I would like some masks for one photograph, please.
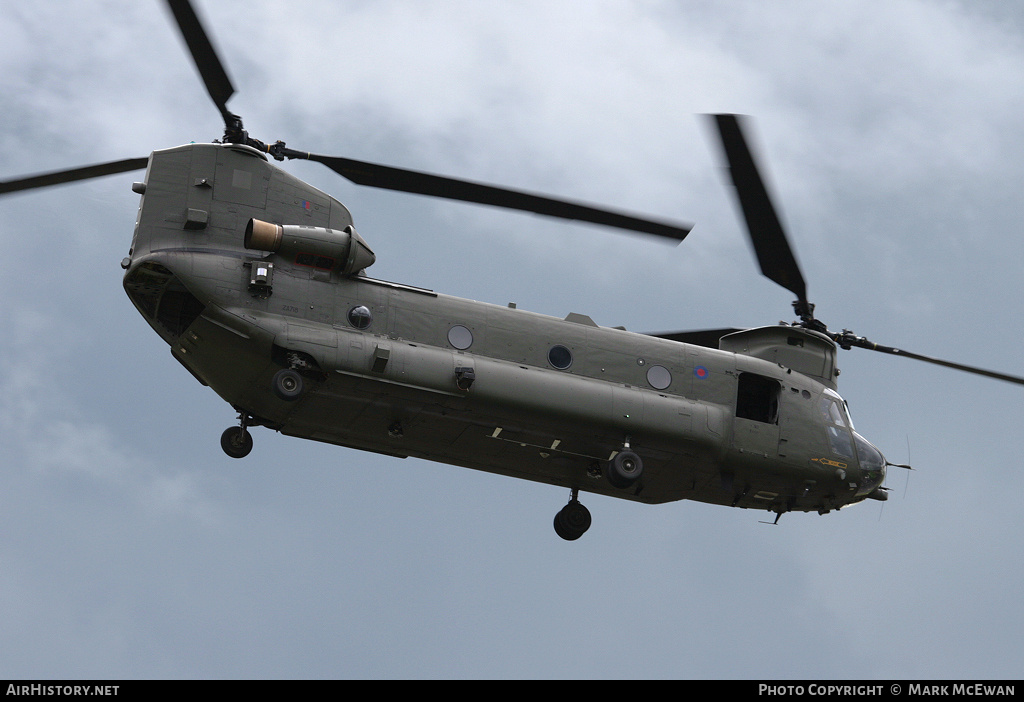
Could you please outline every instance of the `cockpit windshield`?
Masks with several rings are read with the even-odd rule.
[[[854,439],[856,444],[859,464],[862,471],[861,482],[856,493],[858,495],[868,495],[881,485],[886,475],[886,462],[880,451],[869,442],[858,434],[854,433]]]
[[[862,469],[866,471],[882,471],[885,466],[885,459],[877,448],[857,433],[854,433],[854,439],[856,444],[859,462]]]
[[[879,450],[855,431],[850,417],[848,405],[842,397],[829,389],[824,389],[820,402],[820,408],[823,416],[831,450],[835,455],[857,460],[862,473],[856,494],[862,496],[869,494],[882,484],[885,476],[886,461]]]

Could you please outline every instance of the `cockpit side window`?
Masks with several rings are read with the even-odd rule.
[[[849,421],[848,416],[839,406],[837,401],[828,396],[822,396],[820,405],[823,416],[826,421],[826,429],[832,451],[837,454],[850,459],[855,459],[853,441],[848,428]]]
[[[823,414],[826,420],[839,426],[846,426],[843,416],[836,402],[828,397],[824,397],[821,401]]]

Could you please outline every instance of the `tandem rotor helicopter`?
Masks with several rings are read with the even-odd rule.
[[[592,521],[578,494],[588,492],[648,503],[688,500],[775,512],[829,512],[867,499],[886,500],[884,480],[889,463],[878,449],[854,430],[846,404],[837,391],[837,351],[857,346],[1020,384],[1024,379],[875,344],[845,329],[836,333],[815,317],[804,279],[735,115],[715,115],[713,119],[762,274],[794,294],[796,322],[750,329],[731,328],[651,334],[601,327],[583,314],[557,318],[372,278],[367,271],[376,258],[342,203],[275,166],[270,159],[310,159],[361,185],[521,210],[682,241],[690,227],[555,198],[442,176],[302,151],[253,139],[226,106],[235,89],[189,0],[167,2],[226,129],[221,140],[157,150],[147,156],[0,182],[1,194],[143,169],[146,177],[132,186],[141,199],[129,253],[122,261],[124,288],[135,307],[197,381],[211,388],[238,412],[238,423],[224,431],[220,444],[229,457],[244,458],[253,449],[253,427],[396,457],[416,457],[569,488],[570,500],[554,517],[555,532],[565,540],[579,539]]]

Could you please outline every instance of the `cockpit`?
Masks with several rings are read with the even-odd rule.
[[[846,401],[834,391],[825,388],[820,399],[820,408],[825,424],[829,445],[833,454],[842,459],[846,459],[859,465],[860,475],[856,481],[856,495],[865,496],[874,491],[884,481],[886,461],[880,451],[863,437],[855,431]],[[857,477],[850,473],[851,478]]]

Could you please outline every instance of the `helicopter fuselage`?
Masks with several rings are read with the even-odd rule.
[[[240,145],[191,144],[151,154],[131,250],[125,261],[125,288],[140,313],[170,346],[173,356],[254,425],[263,425],[289,435],[400,457],[410,456],[649,503],[684,499],[772,511],[829,511],[871,497],[883,499],[884,458],[853,429],[845,403],[835,391],[834,345],[828,338],[794,326],[748,330],[714,349],[601,326],[579,313],[562,319],[370,278],[362,268],[374,258],[352,227],[352,216],[340,202],[273,166],[257,150]],[[643,459],[642,477],[627,486],[612,484],[602,469],[627,449]],[[271,386],[283,367],[301,375],[301,395],[284,397]],[[252,237],[253,221],[277,226],[277,250]]]

